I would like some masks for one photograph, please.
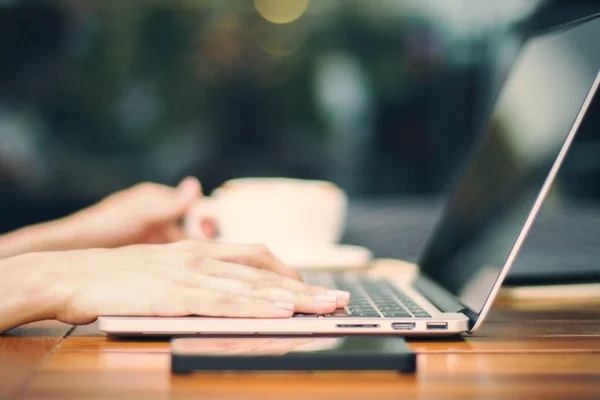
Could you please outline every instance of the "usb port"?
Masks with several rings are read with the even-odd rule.
[[[448,328],[448,323],[446,322],[427,322],[426,325],[427,330],[447,330]]]
[[[392,329],[397,330],[412,330],[416,327],[416,323],[412,322],[396,322],[391,324]]]

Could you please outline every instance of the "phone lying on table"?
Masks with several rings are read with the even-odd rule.
[[[174,338],[171,342],[171,369],[173,373],[188,373],[196,371],[375,371],[397,371],[401,373],[413,373],[416,369],[416,355],[410,348],[402,337],[374,336],[328,337],[222,337],[196,337]]]

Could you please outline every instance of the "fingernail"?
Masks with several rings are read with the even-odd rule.
[[[275,307],[290,311],[294,311],[294,304],[292,303],[281,302],[277,302],[273,304]]]
[[[327,296],[334,297],[338,299],[345,300],[349,300],[350,298],[350,293],[345,291],[335,290],[328,290],[326,294]]]
[[[331,303],[337,303],[337,298],[332,296],[320,295],[316,295],[312,297],[316,300]]]

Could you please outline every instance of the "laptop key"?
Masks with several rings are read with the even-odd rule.
[[[402,310],[402,307],[397,304],[385,304],[381,305],[379,304],[375,304],[381,309],[387,309]]]
[[[352,302],[352,300],[349,304],[349,306],[358,307],[372,307],[371,304],[371,303],[364,301],[366,302]]]
[[[415,317],[420,318],[428,318],[432,316],[425,312],[420,312],[418,313],[414,313]]]
[[[319,318],[319,315],[315,314],[296,314],[291,317],[295,318]]]
[[[373,311],[374,309],[373,307],[369,306],[349,306],[349,310],[350,309],[354,311]]]
[[[377,311],[374,309],[349,309],[350,313],[354,315],[357,314],[377,314]]]
[[[325,318],[338,317],[342,317],[346,318],[350,316],[345,310],[336,310],[335,312],[330,314],[324,315]]]
[[[317,314],[309,314],[297,313],[292,316],[294,318],[317,318],[320,316]]]
[[[393,313],[391,314],[383,313],[384,318],[413,318],[413,316],[412,315],[404,314],[399,314]]]

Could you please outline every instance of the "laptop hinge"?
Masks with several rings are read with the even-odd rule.
[[[413,286],[425,297],[442,312],[451,313],[466,313],[470,310],[454,296],[438,284],[425,276],[421,275],[413,282]]]

